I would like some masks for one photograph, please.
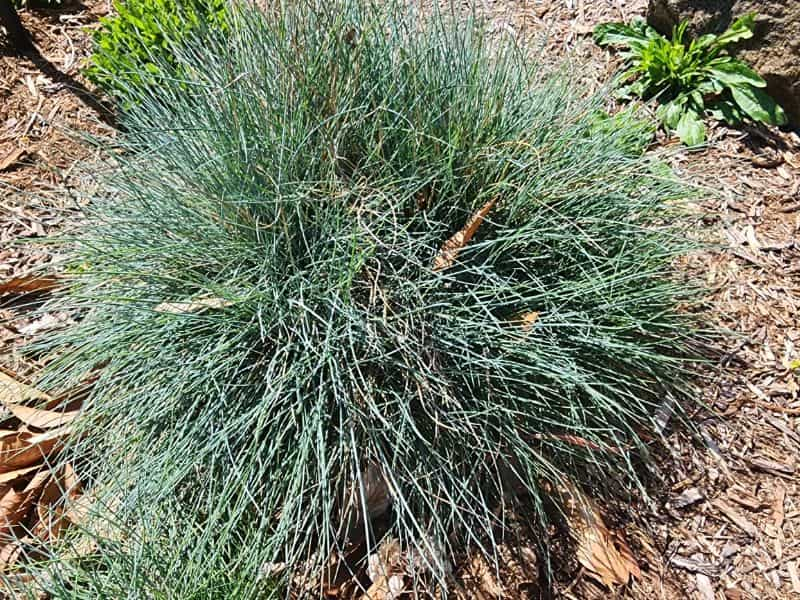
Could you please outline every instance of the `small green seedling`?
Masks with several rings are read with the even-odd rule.
[[[764,90],[766,83],[750,66],[728,54],[726,48],[729,44],[752,37],[755,15],[749,14],[736,20],[728,30],[720,34],[707,34],[691,40],[686,39],[687,21],[674,27],[671,39],[667,39],[641,20],[635,20],[629,25],[618,23],[601,24],[595,29],[594,38],[598,44],[628,47],[621,53],[625,60],[625,69],[619,76],[620,89],[617,94],[623,98],[639,97],[645,99],[656,98],[660,104],[657,110],[658,117],[668,131],[675,131],[684,143],[691,145],[702,143],[705,139],[704,115],[736,126],[746,119],[772,125],[781,125],[787,122],[785,112]]]

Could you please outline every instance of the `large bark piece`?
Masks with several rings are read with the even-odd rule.
[[[737,56],[755,68],[768,84],[767,91],[785,108],[793,124],[800,124],[800,0],[649,0],[648,23],[665,35],[669,34],[673,26],[684,19],[690,21],[689,32],[694,35],[710,32],[717,33],[725,31],[736,18],[751,12],[756,14],[756,27],[754,37],[737,45],[735,49]]]

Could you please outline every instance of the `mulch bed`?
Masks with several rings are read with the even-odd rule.
[[[762,129],[735,130],[714,126],[707,149],[691,152],[663,139],[677,173],[697,185],[699,217],[693,234],[713,243],[709,251],[687,258],[682,267],[707,281],[710,324],[732,330],[714,364],[703,370],[701,396],[707,407],[693,415],[699,434],[673,433],[669,439],[672,456],[664,460],[664,483],[653,491],[653,502],[609,513],[615,527],[622,529],[642,568],[642,577],[623,589],[607,590],[585,574],[573,558],[557,565],[556,593],[565,598],[703,599],[787,599],[800,597],[800,312],[800,138],[796,133]],[[36,241],[74,226],[81,197],[75,193],[83,168],[93,160],[92,150],[75,138],[77,132],[100,134],[111,131],[103,104],[92,98],[80,69],[90,50],[89,30],[110,7],[106,0],[88,0],[51,10],[21,11],[23,19],[42,56],[21,59],[0,44],[0,283],[58,259]],[[548,64],[566,60],[589,89],[601,84],[615,68],[614,57],[595,46],[587,35],[595,23],[645,15],[645,0],[564,0],[536,1],[486,0],[481,3],[496,32],[516,35]],[[33,334],[59,325],[58,317],[32,316],[28,307],[0,301],[0,365],[21,373],[34,372],[37,366],[20,358],[16,349]],[[542,591],[509,560],[510,584],[489,590],[496,582],[475,583],[466,572],[462,581],[473,581],[466,597],[542,597]]]

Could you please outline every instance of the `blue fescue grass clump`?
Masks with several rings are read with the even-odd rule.
[[[635,151],[649,130],[632,117],[597,120],[600,98],[583,98],[562,78],[545,78],[509,40],[488,37],[475,22],[455,22],[344,0],[313,9],[305,4],[276,13],[236,12],[227,35],[207,34],[177,54],[183,76],[156,88],[131,89],[118,149],[88,210],[88,224],[70,247],[73,282],[57,303],[85,315],[74,327],[49,340],[51,385],[64,387],[98,373],[72,451],[95,501],[93,512],[71,535],[94,534],[99,551],[70,560],[72,537],[54,551],[61,559],[42,581],[62,597],[257,598],[282,587],[259,572],[317,574],[331,555],[361,540],[377,515],[425,569],[445,584],[449,558],[470,546],[492,557],[508,515],[525,509],[538,529],[548,522],[547,502],[570,482],[598,488],[635,485],[661,400],[683,397],[695,326],[690,310],[696,292],[673,272],[672,261],[692,247],[679,225],[683,188],[657,160]],[[451,264],[435,269],[443,245],[483,207],[487,216]],[[366,475],[385,479],[389,511],[376,509]]]

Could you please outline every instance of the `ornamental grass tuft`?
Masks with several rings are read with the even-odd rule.
[[[87,224],[68,246],[72,283],[55,303],[83,318],[39,347],[50,356],[48,385],[62,389],[97,374],[69,453],[94,502],[85,520],[52,549],[55,564],[41,563],[40,585],[64,598],[258,598],[280,593],[301,573],[312,586],[331,555],[365,539],[372,547],[384,533],[397,538],[421,574],[446,587],[452,558],[469,547],[491,558],[515,518],[543,533],[552,516],[548,506],[566,486],[578,485],[594,494],[637,487],[656,429],[656,409],[666,399],[682,400],[689,390],[687,368],[697,336],[696,290],[673,271],[674,259],[693,249],[682,228],[684,188],[657,159],[639,151],[651,129],[627,112],[612,120],[597,117],[603,100],[577,91],[564,76],[545,76],[510,39],[489,35],[474,21],[421,16],[397,5],[375,8],[355,0],[343,0],[264,13],[242,8],[232,11],[228,33],[205,32],[176,53],[180,76],[128,92],[122,132],[87,209]],[[85,534],[94,537],[96,553],[74,548]]]

